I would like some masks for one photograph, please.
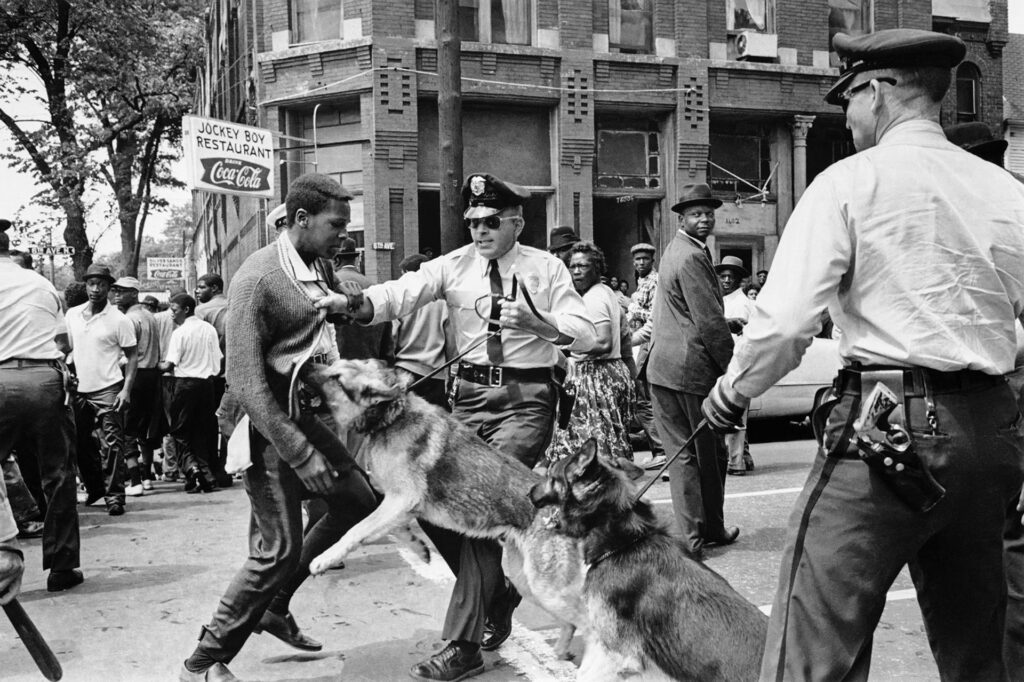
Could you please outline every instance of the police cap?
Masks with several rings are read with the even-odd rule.
[[[840,32],[833,38],[833,47],[841,60],[840,77],[826,95],[825,100],[828,104],[841,105],[840,96],[847,88],[857,74],[880,69],[926,67],[951,68],[960,63],[966,54],[966,45],[962,40],[952,35],[917,29],[888,29],[854,37]]]
[[[285,226],[287,218],[286,212],[287,214],[286,204],[281,204],[267,214],[266,225],[269,230],[279,229]]]
[[[521,206],[531,195],[528,190],[518,185],[504,181],[490,174],[475,173],[468,176],[462,190],[462,196],[465,207],[464,218],[469,219],[483,218],[494,215],[507,208],[515,206]]]

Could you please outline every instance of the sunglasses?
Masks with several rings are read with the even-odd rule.
[[[496,215],[492,215],[484,218],[465,219],[464,223],[466,228],[471,229],[478,227],[482,225],[491,230],[495,230],[499,228],[502,221],[515,219],[515,216],[510,216],[500,217]]]
[[[845,113],[853,96],[857,93],[865,89],[871,84],[872,80],[882,83],[886,83],[893,85],[897,85],[897,80],[890,77],[881,77],[867,80],[846,90],[839,95],[840,105]]]

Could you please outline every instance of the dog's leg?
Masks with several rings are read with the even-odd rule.
[[[353,527],[335,544],[313,560],[310,565],[310,574],[319,575],[340,564],[349,553],[360,545],[378,539],[396,526],[411,521],[410,513],[415,503],[398,495],[388,495],[372,513]]]
[[[567,623],[563,623],[561,627],[559,638],[555,644],[554,649],[556,655],[559,660],[571,660],[572,656],[569,651],[570,646],[576,630],[575,624]]]

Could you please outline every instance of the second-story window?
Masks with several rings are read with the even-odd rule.
[[[653,0],[609,0],[609,46],[615,51],[627,53],[653,53]]]
[[[872,31],[872,0],[828,0],[829,8],[829,45],[831,50],[833,36],[839,32],[851,35],[861,35]]]
[[[291,0],[291,19],[293,43],[305,43],[342,38],[342,0]]]
[[[525,45],[531,44],[532,30],[532,0],[459,0],[459,22],[461,39],[474,42]]]
[[[727,29],[739,31],[745,30],[750,31],[774,33],[774,0],[727,0]]]
[[[956,73],[956,98],[957,122],[972,122],[979,120],[980,80],[980,72],[977,67],[970,63],[965,62],[958,67]]]

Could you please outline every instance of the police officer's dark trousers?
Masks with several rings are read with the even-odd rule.
[[[843,438],[856,415],[859,391],[844,391],[830,412],[824,431],[824,441],[791,517],[761,673],[761,680],[868,680],[873,632],[885,607],[886,593],[904,566],[909,565],[934,657],[943,680],[1006,680],[1002,650],[1007,591],[1004,575],[1002,534],[1007,506],[1020,489],[1022,478],[1022,443],[1018,406],[1002,377],[983,378],[954,388],[933,388],[935,427],[929,427],[925,396],[907,393],[907,417],[918,455],[947,493],[928,513],[904,503],[857,455],[857,450]]]
[[[475,431],[493,447],[514,457],[532,469],[549,444],[552,433],[554,410],[557,392],[553,383],[510,383],[504,386],[490,387],[463,380],[459,384],[453,411],[455,417]],[[486,618],[496,601],[508,596],[501,564],[502,549],[495,541],[463,538],[457,576],[442,633],[444,639],[481,643]]]

